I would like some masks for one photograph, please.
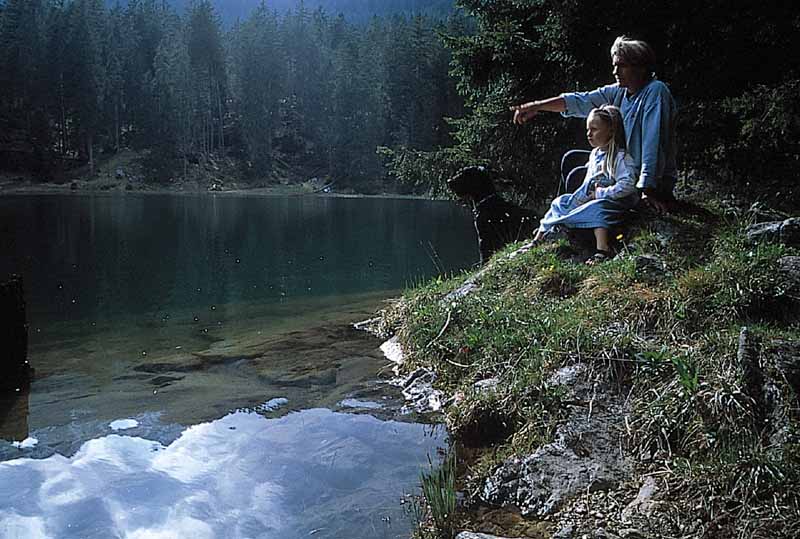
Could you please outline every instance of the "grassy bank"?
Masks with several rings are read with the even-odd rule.
[[[787,373],[787,348],[800,342],[798,295],[782,278],[778,260],[800,252],[783,244],[749,243],[742,232],[754,214],[709,205],[704,212],[642,220],[627,237],[619,237],[622,253],[615,260],[592,267],[575,260],[566,241],[541,246],[510,258],[518,244],[495,256],[478,281],[479,289],[462,297],[445,297],[464,283],[466,275],[436,280],[409,292],[382,316],[384,325],[398,337],[407,354],[406,368],[426,367],[438,372],[438,387],[454,397],[445,418],[459,446],[471,448],[458,474],[466,496],[462,518],[464,527],[481,527],[474,519],[483,483],[496,467],[511,456],[524,457],[552,439],[569,406],[563,389],[546,382],[555,370],[566,365],[584,364],[596,380],[602,380],[626,402],[625,414],[618,418],[624,452],[636,462],[636,471],[629,481],[613,488],[622,505],[633,499],[645,475],[658,478],[657,510],[636,525],[644,537],[797,537],[800,532],[800,444],[798,440],[798,397]],[[497,391],[474,391],[474,383],[489,378],[497,379]],[[599,526],[587,514],[574,530],[593,530]],[[754,359],[743,358],[742,327]],[[620,527],[607,515],[606,530]],[[434,526],[419,534],[435,536]]]

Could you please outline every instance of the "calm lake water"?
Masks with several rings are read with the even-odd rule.
[[[24,276],[30,332],[29,358],[37,373],[30,393],[0,400],[0,510],[0,538],[73,537],[405,537],[411,527],[400,503],[400,493],[415,491],[420,469],[446,442],[446,433],[437,427],[413,423],[398,413],[399,395],[389,384],[378,340],[352,329],[350,323],[370,316],[401,289],[439,273],[463,270],[478,261],[469,211],[446,202],[370,198],[124,195],[0,196],[0,277],[14,272]]]

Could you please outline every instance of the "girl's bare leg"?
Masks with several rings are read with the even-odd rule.
[[[605,228],[595,228],[593,230],[596,242],[596,249],[599,251],[610,251],[609,234],[609,229]]]
[[[532,240],[522,245],[519,250],[515,253],[511,255],[512,257],[519,253],[523,253],[528,251],[534,247],[537,243],[543,239],[544,235],[541,229],[537,229],[537,230]]]

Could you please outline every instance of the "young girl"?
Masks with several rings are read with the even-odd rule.
[[[593,228],[596,244],[595,254],[586,262],[597,263],[612,257],[608,229],[622,222],[625,212],[637,204],[640,198],[634,181],[626,165],[625,136],[622,117],[619,109],[611,105],[603,105],[592,110],[587,118],[587,139],[593,149],[590,154],[585,180],[574,193],[563,195],[554,199],[549,210],[540,222],[540,226],[534,237],[534,242],[541,241],[557,224],[569,228]]]

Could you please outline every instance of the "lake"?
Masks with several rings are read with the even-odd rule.
[[[29,393],[0,400],[0,518],[0,537],[346,537],[407,537],[411,524],[402,511],[401,494],[416,491],[420,470],[447,444],[442,428],[419,423],[399,414],[400,396],[387,382],[386,362],[375,338],[353,329],[351,323],[373,316],[387,299],[432,276],[468,268],[478,260],[470,212],[449,202],[378,198],[142,195],[128,193],[103,195],[17,195],[0,197],[0,278],[16,272],[24,277],[30,333],[29,358],[37,373]]]

